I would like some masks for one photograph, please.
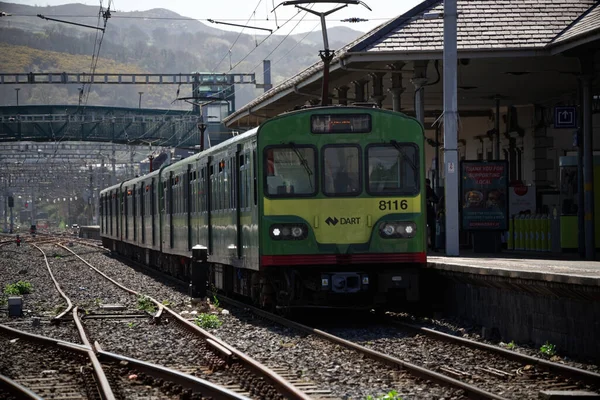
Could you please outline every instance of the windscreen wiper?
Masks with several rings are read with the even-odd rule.
[[[403,159],[404,160],[409,163],[413,170],[417,171],[417,167],[414,161],[409,158],[406,154],[402,148],[399,143],[394,140],[391,140],[391,144],[396,148],[401,155]]]
[[[308,165],[307,161],[299,151],[296,146],[293,142],[289,142],[290,147],[292,148],[300,161],[302,166],[303,166],[309,178],[309,182],[311,189],[313,189],[312,180],[310,179],[313,174],[312,170],[311,169]]]

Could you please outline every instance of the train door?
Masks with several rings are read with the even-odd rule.
[[[125,212],[124,207],[124,198],[126,193],[124,192],[122,187],[118,190],[117,197],[117,235],[120,239],[122,241],[124,237],[123,228],[124,230],[124,220],[123,222]]]
[[[124,227],[122,227],[125,235],[125,239],[129,239],[129,226],[128,209],[130,201],[128,197],[130,193],[129,189],[125,188],[125,190],[123,194],[123,203]]]
[[[156,210],[155,187],[155,178],[152,178],[150,186],[150,206],[152,231],[151,236],[152,234],[152,246],[156,246],[156,222],[155,218],[156,214]]]
[[[113,214],[115,229],[115,235],[117,238],[120,237],[119,226],[119,222],[121,211],[119,203],[120,202],[119,195],[119,194],[116,189],[113,194],[113,198],[114,214]]]
[[[212,211],[214,206],[213,201],[214,198],[212,188],[212,181],[215,177],[214,165],[211,165],[212,157],[209,157],[208,162],[206,169],[207,174],[206,177],[206,186],[205,193],[206,191],[207,213],[207,231],[208,243],[207,245],[209,254],[213,254],[213,238],[212,215]]]
[[[165,226],[167,222],[167,218],[166,213],[168,205],[167,186],[168,177],[163,178],[162,175],[158,183],[159,196],[158,211],[158,225],[159,223],[158,240],[161,253],[163,251],[164,243],[165,237],[164,239]]]
[[[173,201],[174,203],[174,197],[173,193],[174,189],[174,179],[172,170],[169,174],[169,178],[167,187],[168,193],[167,192],[168,204],[167,217],[169,221],[169,245],[171,249],[174,247],[174,222],[173,218],[174,206]]]
[[[192,173],[191,169],[192,165],[188,163],[187,168],[184,180],[184,189],[183,187],[185,205],[186,217],[186,226],[187,236],[188,250],[191,250],[192,246],[192,225],[191,221],[192,209],[192,204],[191,200],[192,194],[191,186],[193,181]]]
[[[113,210],[114,206],[114,199],[113,197],[114,195],[111,190],[111,192],[109,192],[109,196],[107,200],[109,204],[109,210],[110,214],[109,223],[110,236],[112,237],[114,233],[113,230],[113,218],[115,218],[115,215]]]
[[[259,216],[258,209],[258,172],[257,141],[252,141],[252,158],[251,162],[252,166],[252,176],[251,180],[252,196],[250,206],[251,212],[250,223],[251,227],[250,232],[259,232],[258,226],[259,222],[258,220]],[[259,255],[258,252],[260,235],[256,234],[251,234],[246,245],[251,252],[248,256],[254,261],[254,265],[258,266],[258,259]]]
[[[141,231],[141,243],[145,245],[145,229],[146,225],[145,220],[145,208],[146,210],[145,204],[147,200],[148,194],[148,188],[143,180],[140,184],[140,209]]]
[[[131,190],[132,202],[132,215],[131,213],[133,228],[133,241],[136,242],[138,238],[137,231],[138,226],[137,215],[138,206],[137,203],[138,199],[137,192],[137,186],[134,184]]]
[[[241,202],[242,198],[241,194],[243,188],[242,173],[241,169],[244,164],[243,155],[241,152],[242,146],[238,145],[232,165],[233,173],[232,172],[233,189],[232,196],[234,196],[236,236],[237,258],[243,258],[243,246],[242,233],[243,231],[241,218],[242,206]]]

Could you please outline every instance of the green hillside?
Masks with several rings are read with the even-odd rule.
[[[193,71],[205,71],[223,73],[255,73],[258,82],[262,82],[262,62],[266,59],[271,60],[271,79],[275,85],[292,76],[319,60],[318,53],[322,46],[319,30],[307,34],[263,36],[219,30],[193,19],[181,19],[178,14],[162,9],[129,13],[115,12],[120,18],[111,18],[108,22],[103,40],[96,72],[128,73],[189,73]],[[57,22],[41,20],[34,15],[41,14],[81,23],[89,23],[92,19],[85,17],[97,15],[98,7],[74,4],[51,7],[39,7],[0,2],[0,10],[14,14],[0,19],[0,72],[89,72],[97,38],[96,31]],[[88,105],[106,105],[138,107],[139,91],[144,92],[142,107],[191,109],[191,105],[181,101],[173,101],[178,97],[191,97],[191,87],[183,85],[179,89],[173,85],[158,86],[132,85],[95,85],[91,89]],[[77,85],[23,85],[19,94],[21,104],[77,104],[79,97]],[[361,33],[348,28],[338,27],[328,30],[331,48],[339,48]],[[236,85],[236,107],[244,105],[262,92],[251,85]],[[12,85],[0,85],[0,105],[16,104],[16,98]]]
[[[89,72],[91,64],[91,55],[76,55],[60,52],[35,49],[30,47],[0,43],[0,65],[3,73],[12,72],[61,72],[65,71],[72,72],[74,71]],[[144,71],[136,65],[120,63],[110,59],[100,57],[98,60],[96,71],[101,72],[109,71],[112,73],[144,73]]]

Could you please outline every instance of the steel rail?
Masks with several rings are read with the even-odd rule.
[[[5,325],[0,325],[0,330],[2,333],[18,337],[31,342],[40,344],[44,346],[53,346],[83,355],[93,354],[91,347],[74,343],[64,341],[27,332],[21,331]],[[15,393],[19,399],[24,398],[37,400],[42,398],[34,394],[32,391],[13,381],[0,375],[0,385],[6,387],[11,393]],[[112,397],[104,397],[103,398],[109,399]]]
[[[0,324],[0,331],[9,334],[14,335],[21,338],[44,345],[49,345],[49,344],[61,347],[65,347],[69,349],[83,354],[92,349],[87,346],[57,339],[40,335],[35,334],[28,332],[18,330],[9,326]]]
[[[73,307],[73,317],[83,344],[89,347],[88,356],[92,364],[93,369],[100,395],[103,400],[115,400],[116,398],[113,393],[110,385],[102,367],[96,355],[93,350],[77,313],[78,307]]]
[[[67,309],[57,316],[52,319],[55,321],[60,321],[66,314],[70,312],[73,307],[72,303],[68,296],[63,292],[58,282],[55,278],[50,267],[47,257],[44,251],[39,247],[35,244],[30,244],[41,252],[43,256],[49,273],[51,278],[55,285],[59,293],[66,301],[68,306]]]
[[[161,314],[163,310],[167,312],[191,331],[200,335],[207,340],[207,344],[214,348],[208,340],[209,339],[221,347],[227,350],[242,363],[242,365],[263,378],[275,387],[287,399],[308,400],[312,398],[302,392],[292,384],[278,374],[262,364],[213,335],[188,321],[150,296],[143,295],[148,298],[157,306],[158,310],[157,315]],[[105,274],[93,266],[70,249],[62,245],[56,245],[66,250],[78,258],[96,272],[117,286],[130,293],[137,296],[141,296],[141,294],[122,285]]]
[[[115,397],[112,391],[112,389],[96,356],[93,351],[77,313],[77,307],[73,307],[72,303],[68,296],[63,292],[53,274],[44,251],[33,243],[32,245],[42,253],[52,280],[60,294],[68,302],[68,309],[53,319],[56,321],[61,319],[72,307],[73,318],[77,327],[82,343],[88,347],[87,353],[93,368],[99,393],[103,400],[115,400]]]
[[[511,360],[537,365],[554,373],[575,378],[584,380],[589,383],[600,385],[600,374],[574,367],[542,359],[528,355],[519,353],[500,347],[449,334],[432,329],[411,324],[404,322],[386,319],[386,322],[419,332],[436,339],[494,353]]]
[[[99,358],[102,362],[109,363],[115,363],[126,362],[137,370],[160,379],[171,381],[184,387],[200,392],[204,396],[209,396],[214,399],[218,400],[223,399],[249,400],[248,397],[238,394],[225,388],[202,379],[162,366],[131,358],[102,350],[99,344],[95,341],[94,345]]]
[[[153,376],[174,382],[192,390],[198,390],[204,395],[217,399],[225,399],[248,400],[247,397],[238,394],[220,386],[190,375],[161,366],[149,363],[102,350],[99,344],[96,341],[93,348],[86,344],[82,345],[53,338],[18,330],[8,326],[0,324],[0,332],[18,337],[28,341],[41,344],[45,346],[51,345],[74,352],[78,353],[85,356],[94,350],[97,352],[98,360],[103,363],[118,363],[124,360],[131,365],[135,369]],[[33,397],[26,397],[37,400],[42,398],[33,393]],[[0,374],[0,386],[4,385],[1,381],[2,376]],[[12,385],[8,381],[5,386]],[[24,397],[17,398],[24,398],[29,395],[25,394]],[[10,377],[5,379],[10,381]],[[23,388],[27,391],[30,389]]]
[[[227,297],[219,295],[218,297],[225,302],[242,309],[248,309],[257,315],[287,327],[323,338],[335,344],[340,345],[365,355],[377,361],[382,362],[388,365],[408,370],[412,375],[442,384],[464,390],[470,398],[475,398],[501,400],[506,400],[506,398],[465,383],[461,381],[425,368],[368,348],[347,340],[328,333],[287,319]]]
[[[43,398],[37,395],[25,387],[21,385],[17,382],[5,376],[0,374],[0,386],[13,395],[17,396],[17,400],[18,399],[43,400]]]
[[[236,358],[242,361],[244,366],[253,372],[263,377],[282,393],[286,399],[298,399],[307,400],[311,398],[302,392],[278,374],[249,356],[232,347],[206,331],[188,321],[170,309],[166,307],[163,309],[180,322],[187,328],[204,336],[207,340],[211,340],[217,344],[231,352]]]

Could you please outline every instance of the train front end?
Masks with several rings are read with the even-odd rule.
[[[258,192],[261,196],[260,253],[261,287],[263,301],[291,307],[337,307],[368,308],[419,300],[419,271],[426,262],[426,230],[423,147],[423,128],[416,120],[399,113],[371,108],[349,107],[327,107],[293,112],[274,119],[262,125],[258,133],[258,146],[260,155]]]

